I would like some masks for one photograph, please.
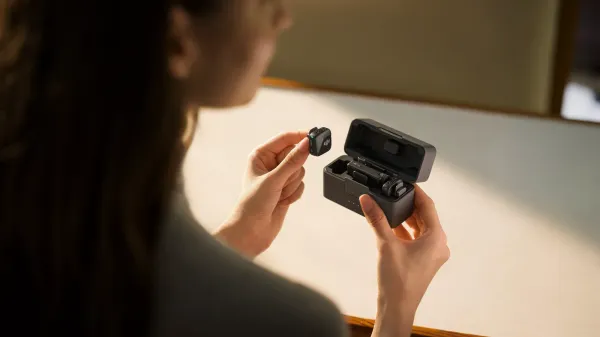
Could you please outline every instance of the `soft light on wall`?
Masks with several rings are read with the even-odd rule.
[[[290,0],[295,25],[281,37],[277,53],[269,70],[268,76],[298,81],[304,83],[438,101],[452,102],[503,109],[547,113],[552,85],[558,14],[560,0],[463,0],[441,1],[381,0]]]

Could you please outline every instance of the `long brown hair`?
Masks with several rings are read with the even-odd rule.
[[[187,122],[178,85],[169,76],[167,69],[168,10],[174,1],[114,2],[99,0],[9,0],[0,2],[0,307],[0,328],[3,334],[12,332],[28,336],[50,335],[95,336],[146,336],[151,313],[155,244],[185,152],[181,140]],[[201,14],[218,0],[198,1],[196,10]]]

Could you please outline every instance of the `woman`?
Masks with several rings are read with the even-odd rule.
[[[250,261],[266,249],[278,234],[290,205],[302,196],[303,164],[308,156],[305,132],[291,132],[276,137],[260,147],[250,157],[245,188],[237,208],[213,237],[204,231],[191,216],[178,184],[181,164],[185,154],[184,136],[188,118],[200,107],[231,107],[245,104],[253,98],[274,50],[276,37],[292,23],[283,0],[152,0],[137,6],[128,1],[115,4],[98,0],[14,0],[0,2],[0,302],[5,309],[0,317],[3,334],[13,330],[21,335],[124,336],[348,336],[338,308],[320,294],[266,271]],[[417,307],[435,273],[450,256],[433,202],[417,187],[415,212],[407,223],[417,229],[418,238],[412,241],[405,230],[391,230],[380,208],[367,196],[361,197],[361,204],[378,240],[379,288],[377,323],[373,336],[408,336]]]

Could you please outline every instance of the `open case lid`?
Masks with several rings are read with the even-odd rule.
[[[399,175],[401,179],[410,183],[416,183],[426,181],[429,177],[437,151],[434,146],[370,119],[355,119],[351,123],[344,147],[345,152],[356,159],[360,158],[394,172]]]

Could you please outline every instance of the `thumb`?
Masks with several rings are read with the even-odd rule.
[[[276,180],[281,182],[282,184],[286,182],[288,178],[302,168],[307,159],[309,155],[309,143],[308,138],[304,138],[303,140],[294,147],[274,170],[271,171],[270,176]]]
[[[382,240],[387,240],[394,235],[394,234],[390,226],[384,213],[379,206],[371,196],[364,194],[359,199],[364,215],[368,222],[373,228],[377,237]]]

